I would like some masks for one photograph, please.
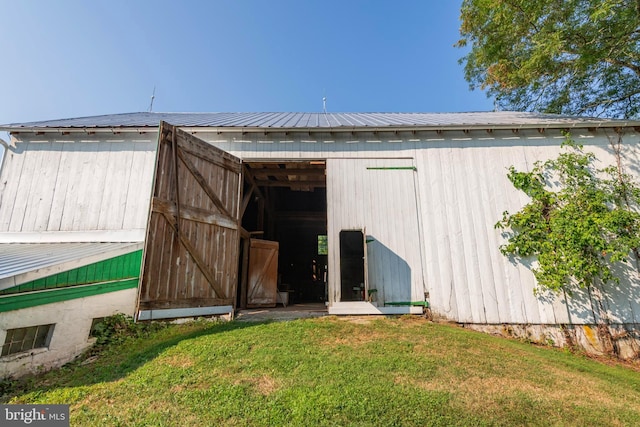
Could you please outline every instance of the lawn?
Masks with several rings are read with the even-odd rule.
[[[269,323],[236,322],[224,323],[198,322],[174,326],[106,348],[92,363],[74,363],[18,385],[3,400],[12,403],[67,403],[71,405],[71,425],[100,426],[205,426],[224,425],[251,426],[284,425],[303,426],[326,425],[338,426],[513,425],[640,425],[640,373],[632,367],[596,361],[569,352],[481,334],[451,325],[431,323],[421,318],[404,316],[392,318],[374,317],[339,318],[333,317]]]

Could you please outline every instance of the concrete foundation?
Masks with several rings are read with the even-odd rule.
[[[6,330],[49,324],[55,325],[47,347],[40,348],[0,357],[0,378],[17,377],[32,373],[44,371],[60,366],[72,360],[93,344],[93,340],[89,336],[91,325],[94,318],[106,317],[118,313],[133,315],[136,298],[137,288],[133,288],[115,292],[11,311],[0,313],[0,343],[5,343]]]

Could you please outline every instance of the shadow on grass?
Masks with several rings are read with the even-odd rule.
[[[173,328],[185,327],[182,325],[172,326],[153,333],[148,336],[128,339],[124,343],[107,345],[96,354],[92,355],[88,352],[80,356],[75,360],[61,367],[48,372],[14,380],[6,380],[0,384],[0,403],[6,403],[13,398],[28,393],[37,395],[61,387],[73,387],[88,386],[100,383],[117,381],[125,377],[143,365],[153,360],[166,350],[184,341],[204,336],[244,329],[249,327],[271,323],[271,321],[240,322],[236,321],[231,322],[204,324],[196,330],[181,333]]]

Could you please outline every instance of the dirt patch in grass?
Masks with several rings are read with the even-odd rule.
[[[267,396],[273,393],[279,389],[279,387],[277,383],[274,379],[267,375],[263,375],[263,376],[259,378],[254,382],[254,386],[257,391],[264,396]]]
[[[334,348],[340,346],[358,347],[381,341],[389,338],[389,333],[372,328],[364,327],[369,325],[371,321],[364,318],[352,318],[350,319],[341,319],[341,321],[346,321],[358,326],[351,328],[347,331],[344,331],[340,334],[331,334],[320,340],[320,345]]]
[[[346,316],[342,317],[337,317],[336,319],[346,322],[347,322],[360,325],[367,325],[371,324],[374,320],[371,316]]]
[[[544,376],[548,378],[547,384],[538,384],[536,379],[515,375],[512,368],[507,368],[505,376],[465,376],[458,373],[453,369],[431,379],[417,378],[399,375],[394,378],[394,384],[408,385],[425,390],[434,391],[453,392],[458,399],[479,410],[485,411],[499,404],[501,397],[522,394],[535,397],[540,400],[560,402],[587,402],[591,405],[612,408],[618,407],[622,408],[640,403],[635,399],[623,401],[598,390],[598,381],[589,378],[578,372],[572,373],[562,369],[547,365],[544,369]],[[520,374],[526,375],[524,371]]]
[[[233,381],[233,385],[239,385],[248,384],[256,391],[260,394],[264,396],[268,396],[280,389],[280,385],[275,379],[270,376],[265,374],[259,377],[247,377],[239,378]]]
[[[617,366],[622,366],[628,369],[640,372],[640,359],[630,360],[622,360],[609,356],[587,355],[587,357],[596,361],[603,364],[614,367]]]
[[[180,368],[185,369],[194,366],[195,362],[190,356],[183,354],[172,354],[170,355],[166,355],[161,358],[160,361],[163,364],[165,364],[175,368]]]
[[[405,327],[418,327],[423,326],[427,324],[433,323],[433,321],[427,320],[424,316],[412,315],[403,315],[397,318],[397,322],[400,326]]]

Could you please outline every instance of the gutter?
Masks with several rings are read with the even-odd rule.
[[[521,130],[530,129],[534,130],[569,129],[633,128],[640,133],[640,121],[626,121],[620,122],[600,121],[598,122],[556,123],[546,124],[535,123],[527,124],[503,124],[499,125],[483,124],[464,124],[449,126],[436,125],[426,126],[388,126],[379,127],[375,126],[311,127],[278,128],[274,127],[226,127],[176,126],[189,133],[241,133],[314,133],[325,132],[329,133],[378,132],[398,132],[447,131],[467,131],[484,130],[488,131],[501,130]],[[157,132],[158,127],[152,126],[140,126],[136,127],[0,127],[0,131],[6,131],[12,134],[29,133],[41,134],[50,133],[59,133],[63,135],[80,133],[88,135],[100,133],[118,134],[125,133],[136,133],[141,134]]]
[[[5,127],[0,127],[0,131],[5,131],[12,134],[29,133],[41,134],[48,133],[59,133],[65,135],[73,133],[80,133],[88,135],[99,133],[108,133],[112,134],[129,133],[137,133],[142,134],[152,132],[157,132],[159,126],[127,127],[103,127],[99,128],[95,127]]]

